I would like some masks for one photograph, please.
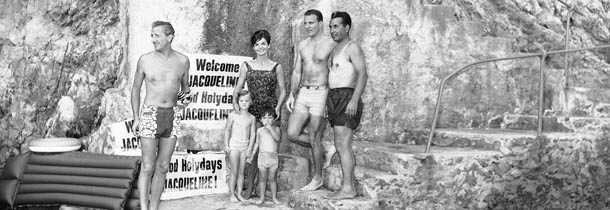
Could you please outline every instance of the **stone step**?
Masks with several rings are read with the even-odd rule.
[[[503,122],[501,123],[500,127],[504,129],[517,130],[534,130],[534,131],[538,129],[538,116],[534,115],[523,115],[509,114],[505,114],[503,118]],[[543,116],[543,132],[572,132],[573,130],[565,126],[560,122],[560,118],[552,116]]]
[[[440,191],[459,192],[464,183],[475,182],[477,186],[470,186],[471,192],[477,195],[484,195],[490,192],[488,186],[493,185],[493,181],[484,176],[474,175],[488,172],[481,172],[481,168],[496,164],[501,157],[499,152],[489,151],[481,151],[464,148],[453,148],[449,150],[442,150],[448,148],[440,148],[430,155],[426,156],[420,155],[420,164],[410,168],[411,172],[398,175],[370,168],[372,165],[362,166],[356,166],[354,175],[358,196],[379,200],[380,209],[438,209],[439,202],[434,202],[436,193],[431,193],[427,190]],[[342,172],[339,165],[332,165],[324,171],[323,179],[325,189],[336,190],[340,189],[342,181]],[[444,210],[446,206],[454,206],[447,209],[462,209],[456,201],[461,198],[454,193],[449,193],[442,198],[450,202],[442,205]]]
[[[542,194],[565,190],[571,193],[555,195],[562,198],[562,205],[570,202],[571,196],[578,196],[586,201],[591,196],[578,194],[584,189],[595,188],[603,184],[594,180],[603,179],[609,174],[597,169],[606,167],[608,160],[608,138],[596,133],[545,133],[543,138],[536,138],[535,132],[529,131],[494,130],[457,130],[441,129],[436,132],[447,141],[459,139],[467,143],[471,138],[488,144],[496,143],[499,150],[479,150],[466,147],[448,147],[432,146],[430,155],[421,155],[424,145],[404,145],[381,143],[353,142],[357,166],[355,172],[358,193],[364,198],[378,199],[380,209],[493,209],[504,205],[508,209],[527,209],[530,201],[542,206],[547,205],[546,201],[532,197],[532,193]],[[324,187],[333,190],[339,189],[342,177],[339,166],[333,164],[324,171]],[[557,180],[571,179],[585,183],[583,187],[566,188],[564,181]],[[602,206],[606,203],[593,201]],[[502,149],[509,150],[502,153]]]
[[[500,151],[503,155],[514,154],[520,154],[526,152],[534,146],[536,146],[537,139],[535,131],[512,130],[502,129],[435,129],[435,134],[432,143],[434,145],[431,150],[433,154],[440,150],[442,153],[444,147],[453,147],[468,148]],[[595,139],[598,135],[594,132],[567,133],[559,132],[546,132],[542,134],[550,140],[559,141],[568,139],[589,140]],[[418,145],[425,145],[428,139],[428,130],[414,130],[410,131],[406,134],[407,142],[414,142]]]
[[[369,142],[355,141],[352,146],[356,160],[356,165],[381,171],[386,173],[398,175],[407,175],[416,173],[417,168],[422,166],[427,157],[424,153],[425,149],[425,145],[410,145],[396,144],[381,142]],[[446,159],[472,157],[474,158],[492,156],[500,154],[498,151],[479,149],[452,147],[433,147],[435,158],[443,160]],[[340,165],[339,155],[335,155],[331,162],[333,165]]]
[[[317,210],[321,209],[328,210],[375,210],[379,209],[379,202],[375,199],[364,197],[357,197],[353,199],[336,200],[328,198],[333,192],[327,190],[321,189],[322,190],[310,191],[303,191],[293,190],[289,192],[288,205],[293,208],[299,210]]]

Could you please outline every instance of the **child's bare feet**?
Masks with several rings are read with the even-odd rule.
[[[264,203],[265,199],[264,198],[260,198],[260,199],[255,202],[255,203],[259,205]]]
[[[274,204],[278,205],[281,204],[281,200],[280,202],[277,198],[273,198],[272,200]]]

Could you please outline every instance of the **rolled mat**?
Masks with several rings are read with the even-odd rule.
[[[23,173],[14,203],[15,206],[50,205],[66,204],[87,207],[109,209],[123,209],[131,193],[132,186],[138,176],[140,157],[133,157],[81,152],[71,152],[59,154],[32,154],[24,168]]]
[[[10,157],[7,161],[0,177],[0,209],[5,207],[14,208],[14,201],[16,197],[20,182],[21,178],[22,178],[24,169],[29,158],[29,154],[25,154],[23,155]]]

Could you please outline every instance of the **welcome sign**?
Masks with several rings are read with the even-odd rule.
[[[189,72],[189,84],[192,96],[192,102],[183,110],[182,117],[182,123],[204,129],[222,129],[229,114],[233,109],[233,94],[234,88],[237,84],[240,72],[242,71],[241,65],[244,61],[253,60],[249,57],[220,55],[199,54],[190,54],[189,57],[191,65]]]

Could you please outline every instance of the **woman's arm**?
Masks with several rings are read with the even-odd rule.
[[[246,62],[243,62],[240,67],[240,73],[237,84],[236,85],[233,92],[233,109],[236,113],[240,114],[240,110],[238,104],[237,96],[238,92],[242,90],[244,86],[246,79],[247,71]]]
[[[283,68],[281,64],[278,64],[278,66],[276,70],[276,74],[278,83],[278,87],[280,91],[280,93],[278,97],[278,103],[276,107],[275,108],[276,114],[278,117],[279,118],[280,117],[281,109],[281,108],[284,103],[284,101],[286,96],[285,81]]]

